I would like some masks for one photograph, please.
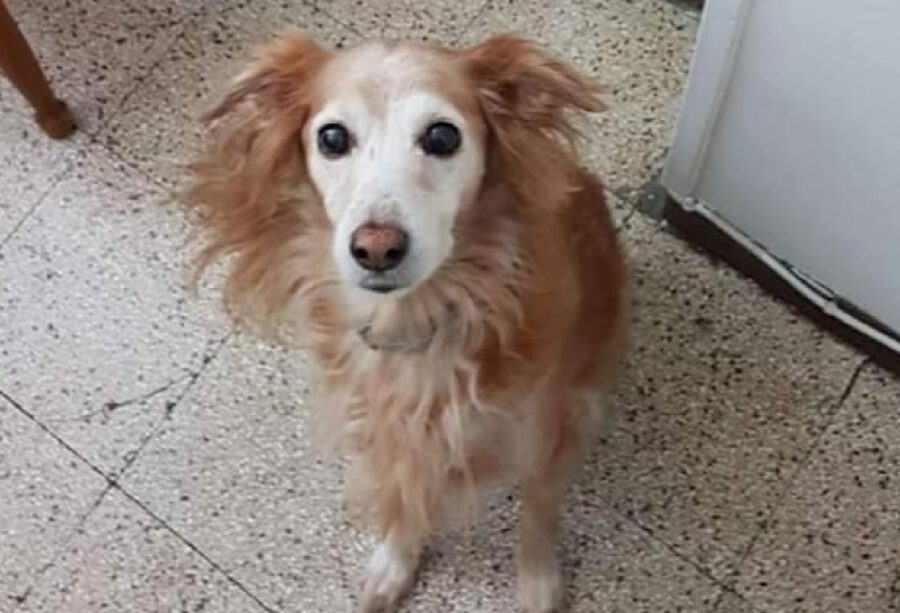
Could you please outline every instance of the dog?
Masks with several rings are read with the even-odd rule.
[[[205,240],[200,267],[220,259],[228,263],[223,292],[230,313],[260,331],[307,343],[321,369],[321,435],[351,457],[346,479],[350,510],[373,527],[380,539],[361,581],[360,611],[391,611],[412,584],[428,536],[452,523],[474,519],[480,492],[489,485],[514,481],[521,488],[522,510],[518,565],[518,597],[525,612],[546,613],[561,606],[563,595],[557,549],[559,515],[566,484],[590,437],[595,396],[606,389],[619,361],[627,324],[627,273],[599,180],[579,167],[573,113],[602,111],[599,87],[531,42],[512,35],[497,35],[472,48],[456,50],[422,44],[376,42],[334,52],[299,34],[285,35],[264,47],[205,117],[211,125],[207,148],[191,166],[184,202],[193,209]]]

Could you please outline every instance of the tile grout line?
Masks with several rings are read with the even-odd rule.
[[[55,566],[60,556],[76,537],[87,521],[97,508],[98,508],[112,488],[111,484],[107,482],[103,489],[92,503],[86,512],[81,515],[75,525],[69,532],[60,544],[55,550],[56,554],[32,575],[30,585],[19,595],[13,597],[15,602],[14,611],[18,611],[23,606],[37,586],[42,582],[45,575],[49,570]],[[8,401],[8,396],[4,395],[0,392]]]
[[[329,18],[337,24],[350,31],[361,39],[365,40],[368,36],[353,25],[334,15],[321,5],[319,1],[315,0],[303,0],[304,4],[310,8],[320,12]],[[465,32],[484,15],[490,5],[492,4],[492,0],[484,0],[483,4],[478,8],[473,15],[460,30],[451,40],[452,45],[458,45]],[[384,31],[384,26],[378,35],[383,37]]]
[[[159,57],[153,62],[142,75],[136,76],[130,87],[126,89],[115,107],[110,109],[100,124],[94,130],[81,132],[88,141],[76,146],[70,155],[74,156],[78,152],[84,150],[85,146],[91,144],[100,145],[104,150],[109,151],[98,139],[100,133],[124,106],[130,98],[151,76],[160,66],[165,56],[185,33],[188,23],[199,19],[199,14],[190,14],[186,20],[178,25],[178,31],[173,35],[171,43],[160,51]],[[37,210],[52,191],[74,167],[74,160],[68,160],[61,171],[50,182],[45,190],[5,236],[0,239],[0,253],[22,226]],[[59,155],[66,155],[65,151]]]
[[[99,505],[114,485],[103,470],[89,460],[52,429],[45,424],[14,398],[0,388],[0,399],[4,400],[9,404],[19,413],[30,421],[46,434],[55,440],[57,444],[73,455],[87,467],[104,479],[105,483],[104,489],[92,504],[87,513],[81,518],[70,536],[61,547],[65,547],[77,530]],[[56,562],[54,558],[38,572],[42,574]],[[33,589],[35,585],[31,585],[17,606],[21,605]]]
[[[31,218],[57,186],[73,168],[75,163],[70,159],[65,162],[63,167],[49,182],[45,190],[36,198],[34,202],[13,226],[11,230],[4,235],[0,240],[0,253],[13,238],[29,218]],[[79,151],[83,149],[83,144],[76,146],[71,153],[63,151],[59,156],[64,156],[68,155],[73,156]]]
[[[720,579],[715,576],[705,567],[681,552],[665,540],[659,537],[635,518],[616,509],[605,496],[601,496],[602,503],[611,511],[626,521],[637,527],[649,539],[661,545],[678,558],[691,566],[722,590],[710,610],[714,613],[722,601],[726,592],[738,597],[755,610],[759,610],[740,593],[735,590],[732,583],[739,573],[737,571],[749,555],[758,538],[766,530],[765,525],[755,534],[748,545],[739,555],[734,571],[726,578]],[[810,447],[789,480],[792,484],[804,466],[816,447],[833,419],[853,390],[863,370],[871,363],[871,359],[867,357],[854,367],[848,382],[826,418],[827,423],[823,424]],[[772,511],[766,519],[767,523],[791,487],[787,484],[773,506]]]
[[[167,54],[179,41],[186,33],[188,26],[193,24],[200,18],[200,14],[188,13],[184,21],[178,24],[169,44],[159,51],[158,57],[154,59],[144,72],[138,75],[129,83],[127,87],[123,87],[123,92],[117,103],[104,117],[95,130],[87,134],[92,142],[99,144],[98,136],[110,123],[117,115],[131,98],[153,75],[162,64]]]
[[[187,33],[187,23],[181,25],[180,31],[173,36],[172,43],[160,53],[160,57],[152,64],[142,76],[136,78],[132,87],[125,92],[116,107],[108,114],[103,126],[99,126],[93,133],[86,134],[91,144],[98,146],[115,159],[124,164],[150,182],[164,191],[169,195],[175,197],[178,189],[150,175],[139,166],[118,152],[110,148],[100,137],[104,126],[112,119],[143,84],[149,80],[162,63],[166,53],[178,43]],[[322,14],[336,25],[362,39],[367,38],[360,30],[339,18],[321,6],[314,0],[303,0],[304,4],[309,8]],[[483,16],[487,9],[492,4],[492,0],[486,0],[469,20],[460,33],[453,38],[453,45],[458,44],[464,32]],[[201,15],[193,14],[188,18],[195,21],[201,19]],[[0,241],[0,249],[4,245]]]
[[[691,566],[701,574],[715,584],[719,588],[728,590],[728,586],[721,580],[710,573],[708,569],[684,554],[671,544],[655,535],[653,531],[648,528],[636,519],[620,511],[613,506],[606,497],[601,495],[600,499],[605,507],[623,520],[637,527],[644,536],[655,543],[661,545],[677,558]]]
[[[617,223],[615,228],[615,232],[617,236],[621,234],[627,230],[629,222],[633,219],[638,212],[634,208],[629,207],[629,209],[625,216]]]
[[[754,613],[764,613],[755,604],[750,601],[742,594],[726,586],[721,588],[721,590],[709,613],[727,613],[721,607],[723,606],[726,595],[731,595],[739,600]]]
[[[155,513],[141,500],[117,483],[113,483],[113,487],[123,495],[131,502],[168,531],[215,570],[225,577],[227,581],[243,593],[267,613],[279,613],[279,611],[266,603],[210,556],[161,517]]]
[[[747,545],[740,554],[731,575],[727,579],[726,589],[752,606],[754,605],[735,589],[734,584],[740,575],[743,565],[750,557],[759,539],[768,529],[774,516],[781,507],[788,494],[792,491],[793,485],[802,472],[808,467],[809,459],[818,447],[828,429],[855,388],[861,374],[872,362],[872,358],[864,357],[853,369],[850,376],[839,397],[828,411],[825,418],[808,449],[801,457],[795,469],[784,485],[758,530],[754,534]]]
[[[182,380],[188,379],[188,383],[182,392],[171,402],[167,403],[164,415],[159,419],[153,428],[140,442],[136,448],[126,453],[125,464],[111,478],[116,482],[122,479],[137,460],[141,453],[146,447],[159,433],[164,422],[168,420],[177,407],[189,394],[209,366],[218,356],[221,351],[234,335],[235,331],[233,329],[220,339],[212,352],[205,355],[199,368],[195,371],[189,372]]]
[[[755,611],[759,610],[742,595],[736,592],[724,581],[716,577],[705,567],[681,552],[674,546],[654,534],[654,532],[635,519],[615,508],[605,497],[601,496],[601,500],[608,509],[622,519],[638,528],[648,540],[661,545],[673,555],[693,568],[701,575],[713,583],[720,591],[710,608],[710,613],[716,613],[716,608],[720,605],[725,593],[729,593],[739,598],[748,604]]]
[[[489,7],[493,4],[492,0],[485,0],[483,4],[479,8],[461,29],[461,31],[453,38],[452,42],[453,46],[458,46],[466,32],[472,29],[477,22],[487,13]]]
[[[733,579],[737,577],[740,568],[749,557],[760,536],[767,530],[772,519],[781,506],[799,476],[808,466],[809,459],[818,447],[830,426],[853,391],[863,371],[872,363],[872,358],[864,357],[853,369],[849,378],[837,400],[829,410],[806,452],[800,459],[795,469],[785,484],[762,525],[745,548],[738,560]]]
[[[317,11],[321,13],[341,27],[351,32],[361,39],[365,39],[366,37],[362,32],[355,27],[339,18],[334,15],[326,9],[319,5],[318,0],[302,0],[303,4],[314,11]]]
[[[143,448],[158,432],[160,421],[154,430],[142,443],[118,475],[110,475],[76,449],[61,436],[15,399],[0,388],[0,398],[6,401],[18,412],[29,420],[92,471],[104,479],[106,486],[82,518],[62,547],[66,546],[76,534],[78,530],[101,503],[111,490],[115,489],[192,551],[223,576],[230,583],[254,602],[267,613],[278,613],[278,611],[267,604],[217,562],[191,541],[150,509],[146,504],[122,487],[118,480],[133,463]],[[220,350],[233,335],[234,330],[222,339],[214,354],[197,372],[197,376],[175,402],[181,401],[200,377],[205,369],[215,358]],[[41,570],[34,583],[16,606],[20,606],[38,583],[39,577],[57,561],[53,559]]]
[[[110,157],[126,166],[130,170],[140,175],[142,178],[174,200],[176,200],[178,191],[177,187],[166,183],[160,179],[152,176],[138,165],[120,153],[112,149],[100,139],[92,139],[92,143],[102,149]]]

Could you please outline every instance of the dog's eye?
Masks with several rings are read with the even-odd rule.
[[[462,143],[462,139],[459,129],[447,122],[436,122],[428,127],[420,140],[420,145],[426,154],[438,157],[450,157],[458,151]]]
[[[334,159],[347,154],[351,147],[351,136],[347,129],[342,125],[333,123],[322,126],[318,131],[317,140],[318,148],[324,157]]]

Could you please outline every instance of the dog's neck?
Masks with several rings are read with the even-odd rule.
[[[427,351],[437,344],[453,337],[455,308],[439,300],[425,288],[420,288],[413,293],[396,299],[379,300],[375,304],[361,300],[351,312],[350,327],[364,344],[374,351],[393,353],[421,353]]]

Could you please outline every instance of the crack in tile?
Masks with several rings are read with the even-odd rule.
[[[231,339],[235,333],[234,328],[219,341],[212,351],[204,355],[198,370],[189,373],[186,377],[188,382],[175,399],[166,403],[164,413],[147,435],[142,438],[137,447],[126,453],[124,457],[125,461],[121,469],[109,476],[112,481],[116,482],[124,476],[138,458],[147,445],[158,436],[164,423],[169,420],[177,407],[190,392],[202,375],[219,354],[222,349]]]
[[[148,392],[135,397],[120,401],[112,400],[104,403],[102,407],[93,411],[72,417],[60,418],[52,418],[45,420],[49,424],[59,424],[80,421],[88,424],[95,417],[109,417],[111,413],[121,408],[139,405],[153,398],[170,390],[176,386],[188,380],[190,385],[195,381],[200,371],[197,371],[189,371],[183,376],[173,380]],[[167,408],[172,402],[166,403]]]
[[[54,567],[66,550],[77,536],[86,523],[103,501],[112,488],[112,485],[107,482],[104,488],[86,511],[77,521],[75,525],[64,539],[57,549],[57,555],[55,556],[34,573],[32,581],[25,591],[19,595],[14,597],[16,604],[14,610],[17,610],[25,604],[33,592],[41,583],[47,572]]]
[[[90,423],[93,418],[102,416],[107,419],[113,412],[123,408],[142,405],[149,400],[172,389],[181,384],[187,382],[185,389],[174,401],[165,402],[165,417],[170,417],[176,406],[194,384],[227,341],[231,338],[233,330],[218,341],[211,352],[202,356],[200,365],[194,370],[189,369],[184,375],[168,382],[148,392],[121,401],[111,400],[103,404],[101,408],[74,417],[56,418],[49,418],[45,420],[47,424],[63,424],[77,422]]]
[[[0,397],[6,401],[18,412],[28,419],[91,470],[104,479],[107,485],[78,524],[67,541],[68,544],[87,519],[98,507],[110,490],[114,488],[171,534],[189,549],[204,560],[210,567],[220,574],[231,584],[255,603],[267,613],[280,613],[267,604],[217,562],[191,541],[147,507],[143,502],[122,487],[116,477],[106,474],[102,468],[92,462],[35,415],[10,395],[0,389]],[[235,334],[233,330],[222,339],[209,360],[205,360],[198,370],[198,379],[228,341]],[[135,455],[120,473],[119,478],[135,460],[145,445],[154,437],[162,422],[159,422],[154,430],[135,451]],[[184,398],[195,382],[192,382],[176,400],[176,404]],[[56,560],[54,560],[38,572],[46,572]],[[27,599],[26,595],[21,597],[22,604]],[[33,587],[28,589],[28,594],[32,592]]]

